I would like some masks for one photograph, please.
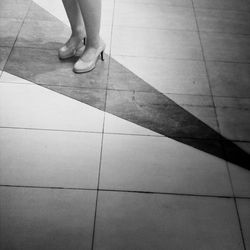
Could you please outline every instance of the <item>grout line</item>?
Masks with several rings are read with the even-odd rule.
[[[226,12],[229,11],[247,13],[249,13],[250,15],[250,10],[240,10],[230,9],[226,8],[226,9],[221,8],[205,7],[193,7],[197,10],[209,10],[226,11]],[[166,5],[167,7],[174,8],[178,8],[191,9],[193,8],[192,5],[190,7],[186,5],[182,5],[170,4],[162,2],[160,5]],[[135,2],[135,4],[150,5],[159,5],[159,3],[148,2],[142,3]],[[120,4],[129,4],[130,2],[125,1],[121,1]]]
[[[14,48],[17,41],[19,35],[21,31],[25,21],[26,17],[27,17],[32,4],[32,1],[30,1],[29,6],[27,9],[27,11],[20,25],[20,28],[17,34],[13,44],[10,51],[5,64],[4,65],[3,69],[1,70],[4,71],[5,71],[6,66],[9,60]]]
[[[137,26],[127,25],[117,24],[113,27],[120,28],[138,29],[143,30],[148,30],[148,29],[160,31],[171,31],[184,32],[197,33],[199,32],[195,29],[188,29],[168,28],[164,28],[149,26]],[[205,33],[222,34],[229,35],[242,36],[249,37],[250,35],[250,33],[245,33],[227,32],[211,30],[202,29],[199,31]]]
[[[244,250],[246,250],[246,245],[243,231],[242,224],[240,216],[237,202],[236,197],[234,197],[234,202],[237,215],[240,229],[242,241],[243,243]]]
[[[225,148],[223,146],[222,149],[225,155],[226,159],[226,166],[228,174],[231,187],[233,195],[234,203],[234,204],[236,211],[238,221],[241,234],[242,243],[243,243],[244,250],[246,250],[246,245],[244,237],[242,225],[240,216],[237,203],[234,187],[232,179],[232,176],[230,171],[229,162],[227,160],[227,153]]]
[[[221,130],[220,125],[218,120],[218,116],[216,108],[215,101],[213,95],[212,89],[211,82],[208,71],[208,69],[205,56],[203,44],[201,38],[198,22],[195,8],[194,4],[194,0],[192,0],[193,11],[194,13],[196,25],[197,27],[199,40],[202,54],[202,56],[205,68],[207,78],[210,92],[210,94],[213,106],[215,114],[217,127],[218,129],[218,131],[221,135]]]
[[[235,195],[232,179],[231,174],[229,169],[229,165],[228,162],[226,162],[227,166],[228,176],[229,174],[229,179],[230,181],[233,194],[233,198],[236,211],[239,225],[240,230],[241,234],[242,243],[244,248],[244,250],[246,250],[246,245],[245,241],[244,236],[242,225],[241,218],[239,212],[237,201],[236,199],[238,198],[243,199],[245,198],[240,197],[236,197]]]
[[[48,189],[65,190],[70,190],[87,191],[96,191],[96,189],[92,188],[88,188],[72,187],[67,187],[53,186],[55,187],[51,186],[42,186],[26,185],[18,185],[4,184],[0,184],[0,187],[4,187],[17,188],[22,188],[39,189]]]
[[[107,91],[109,83],[109,79],[111,62],[111,56],[109,56],[108,67],[107,79],[105,97],[103,118],[103,122],[102,135],[101,144],[100,157],[98,173],[98,178],[97,189],[96,200],[94,216],[94,223],[93,227],[92,238],[91,249],[93,250],[94,248],[95,236],[96,226],[96,222],[98,205],[99,191],[100,183],[101,171],[102,159],[104,142],[105,126],[106,113],[107,99]],[[113,0],[114,3],[112,17],[111,31],[110,38],[110,42],[109,55],[111,55],[112,42],[113,30],[114,21],[115,5],[116,4],[115,0]]]
[[[250,15],[250,10],[242,10],[228,9],[219,8],[207,7],[193,7],[197,10],[210,10],[225,11],[231,11],[238,12],[249,13]]]
[[[160,192],[146,191],[132,190],[112,189],[98,188],[100,189],[90,188],[70,187],[60,187],[44,186],[24,185],[16,185],[0,184],[0,187],[15,188],[39,189],[58,190],[65,190],[86,191],[108,192],[125,193],[143,194],[164,195],[180,196],[191,197],[212,198],[232,199],[236,198],[239,199],[243,199],[250,200],[250,197],[241,197],[226,195],[219,195],[199,194],[185,193],[165,192]]]
[[[140,58],[140,59],[143,58],[159,60],[174,61],[190,61],[199,62],[203,62],[203,59],[189,58],[180,58],[176,57],[174,58],[155,56],[149,56],[135,55],[121,54],[117,53],[119,54],[112,54],[111,56],[112,58],[117,57],[123,57]],[[250,61],[232,61],[218,60],[209,59],[205,60],[208,62],[219,63],[238,64],[242,64],[246,65],[250,64]]]
[[[0,126],[0,129],[9,129],[24,130],[28,130],[43,131],[60,132],[78,133],[88,133],[97,134],[101,134],[101,132],[95,131],[89,131],[85,130],[87,131],[81,130],[72,130],[58,129],[42,128],[23,127],[18,127],[4,126]]]
[[[163,2],[160,3],[148,2],[139,3],[141,2],[136,2],[133,4],[140,5],[151,5],[160,6],[162,5],[166,7],[173,8],[179,8],[188,9],[192,9],[192,6],[182,5],[173,4],[173,3],[171,4]],[[130,2],[125,1],[121,1],[117,4],[130,4]]]
[[[224,141],[224,139],[218,138],[213,138],[185,137],[181,136],[179,137],[175,136],[165,135],[155,132],[157,134],[140,134],[132,133],[112,132],[101,132],[93,131],[73,130],[53,129],[45,128],[17,127],[4,126],[0,126],[0,130],[3,129],[25,130],[38,131],[44,131],[57,132],[76,133],[85,133],[96,134],[100,134],[104,133],[106,135],[112,135],[131,136],[152,137],[167,138],[175,140],[182,139],[186,140],[203,141],[214,141],[219,142]],[[250,141],[248,140],[231,140],[227,140],[233,143],[250,143]]]

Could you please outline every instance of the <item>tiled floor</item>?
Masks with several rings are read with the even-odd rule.
[[[103,0],[101,34],[107,45],[105,62],[98,61],[97,69],[87,74],[77,75],[71,71],[75,59],[60,61],[57,56],[57,50],[71,34],[61,0],[0,0],[0,250],[7,250],[79,250],[101,249],[114,250],[162,249],[177,250],[246,250],[250,249],[250,91],[250,2],[246,0]]]

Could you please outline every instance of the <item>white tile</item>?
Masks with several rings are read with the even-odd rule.
[[[96,197],[96,191],[63,190],[19,188],[0,187],[0,216],[1,226],[0,243],[1,249],[22,249],[29,250],[34,249],[41,250],[43,249],[50,250],[61,249],[59,250],[80,249],[90,250],[92,241],[92,233],[94,221],[94,212]]]
[[[226,33],[204,32],[200,32],[201,37],[201,41],[203,45],[205,60],[212,61],[235,62],[246,63],[250,63],[250,37],[247,35],[243,35]]]
[[[122,26],[141,27],[153,28],[166,29],[191,30],[193,31],[197,30],[193,9],[189,8],[171,7],[165,4],[146,4],[130,2],[128,3],[121,2],[117,2],[115,6],[115,10],[114,25]]]
[[[40,186],[48,187],[87,188],[96,188],[97,186],[99,164],[101,145],[101,134],[52,131],[48,131],[19,129],[6,129],[0,128],[0,135],[1,152],[0,157],[0,169],[1,175],[0,180],[0,184],[9,185]]]
[[[149,4],[147,3],[159,5],[160,4],[165,4],[169,6],[179,6],[188,7],[192,8],[192,1],[190,0],[119,0],[119,2],[134,3],[138,3]]]
[[[198,60],[202,59],[200,44],[197,32],[176,31],[170,30],[164,30],[144,28],[132,28],[115,26],[113,27],[112,48],[112,55],[118,55],[137,56],[163,58],[167,58],[190,59],[194,59]]]
[[[104,139],[102,160],[101,169],[100,187],[106,189],[129,190],[143,191],[166,192],[188,193],[195,194],[224,195],[232,195],[230,183],[225,161],[216,157],[171,139],[164,137],[117,135],[104,134]]]
[[[9,127],[38,128],[46,129],[69,130],[102,132],[104,113],[99,110],[65,96],[44,88],[37,85],[19,84],[8,84],[2,83],[0,86],[0,126]]]
[[[15,83],[30,84],[35,84],[31,82],[19,77],[4,71],[1,76],[0,78],[0,82],[3,83]]]
[[[197,249],[212,250],[244,250],[241,237],[236,210],[234,204],[233,199],[175,196],[163,195],[126,193],[118,192],[99,192],[94,249],[99,250],[136,249],[153,250],[151,249],[164,250]]]
[[[114,55],[113,58],[122,65],[141,78],[153,87],[159,91],[163,93],[186,94],[210,95],[209,85],[206,74],[204,63],[201,61],[177,60],[173,60],[158,58],[135,57],[123,56],[118,56]]]
[[[199,9],[197,10],[196,10],[198,26],[199,26],[199,30],[203,31],[214,32],[232,33],[239,34],[250,34],[250,13],[248,12],[236,11],[229,11],[206,9]]]
[[[160,136],[164,136],[151,130],[145,128],[134,123],[127,121],[116,116],[108,113],[106,113],[105,116],[105,121],[104,132],[107,133],[113,133],[130,134],[143,135]]]
[[[246,11],[250,10],[250,6],[249,1],[241,0],[193,0],[195,8],[218,9],[229,10],[233,10]]]

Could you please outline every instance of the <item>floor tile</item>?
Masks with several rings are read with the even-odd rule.
[[[230,162],[229,167],[230,173],[234,190],[235,195],[239,197],[250,197],[250,173],[249,169],[245,169],[241,167],[236,165],[237,164],[231,164]],[[237,142],[239,143],[235,143],[246,152],[249,154],[250,154],[250,143],[246,142]],[[230,147],[227,147],[225,148],[228,155],[232,153],[230,149]],[[246,166],[248,164],[249,167],[250,163],[250,162],[246,162]]]
[[[70,36],[70,31],[68,27],[60,22],[53,21],[31,20],[26,20],[24,23],[16,43],[16,46],[21,47],[31,47],[51,49],[57,49],[62,46],[63,42],[64,44]]]
[[[199,29],[202,31],[224,32],[228,33],[245,34],[250,34],[250,13],[246,12],[228,11],[217,10],[201,9],[197,9],[196,12],[198,23]]]
[[[181,107],[168,97],[159,92],[146,92],[124,91],[118,91],[108,90],[107,97],[106,112],[107,112],[146,128],[152,130],[157,133],[170,137],[187,138],[205,138],[209,139],[214,138],[220,138],[220,135],[214,130],[191,113]],[[215,126],[216,120],[213,112],[213,108],[209,107],[202,110],[202,107],[190,107],[190,110],[199,117],[206,118],[211,126]],[[207,110],[209,110],[209,114],[206,115]]]
[[[136,71],[132,71],[127,67],[129,63],[133,60],[133,57],[126,57],[127,58],[129,62],[126,63],[126,59],[124,59],[124,57],[116,56],[115,57],[110,59],[109,77],[108,80],[108,89],[115,90],[123,90],[140,91],[155,92],[155,89],[148,83],[138,76],[138,70]],[[141,60],[145,61],[145,58]],[[138,65],[140,64],[135,64]]]
[[[194,2],[194,6],[197,8],[206,8],[219,9],[230,10],[234,10],[249,11],[250,9],[250,4],[248,1],[242,0],[193,0]]]
[[[144,127],[128,121],[124,119],[118,117],[114,115],[107,113],[105,113],[105,120],[104,131],[105,133],[126,134],[142,135],[159,136],[164,136],[162,135],[157,133],[149,129],[147,129]]]
[[[2,83],[0,86],[0,126],[9,127],[36,128],[45,129],[68,130],[102,132],[103,120],[104,115],[102,111],[62,95],[36,85],[20,84],[6,84]]]
[[[250,212],[250,200],[242,199],[237,199],[237,201],[239,212],[240,217],[243,231],[244,238],[246,246],[246,249],[249,249],[250,247]]]
[[[6,63],[8,58],[11,51],[11,47],[0,47],[0,70],[4,70],[3,69]]]
[[[13,83],[28,84],[35,84],[31,82],[24,79],[8,73],[4,71],[3,72],[0,79],[0,83]]]
[[[221,195],[232,195],[225,161],[186,145],[165,137],[154,137],[119,135],[105,135],[104,138],[102,162],[101,168],[100,187],[105,189],[146,191],[155,192],[181,193],[198,194]]]
[[[94,217],[94,210],[96,195],[94,191],[58,190],[18,188],[12,188],[0,187],[0,208],[1,226],[0,243],[1,249],[23,249],[30,250],[35,249],[39,250],[46,249],[50,250],[59,249],[65,250],[72,249],[91,249],[92,232]]]
[[[105,192],[100,192],[99,196],[98,205],[96,228],[94,249],[106,249],[110,250],[117,249],[168,249],[172,250],[177,249],[202,249],[207,250],[211,249],[222,250],[243,250],[242,242],[233,200],[227,199],[191,197],[160,195],[123,193]]]
[[[168,94],[165,95],[168,97],[191,114],[193,115],[215,130],[219,131],[217,123],[217,120],[215,110],[213,106],[213,102],[211,96],[206,96],[188,95]]]
[[[118,2],[115,7],[114,25],[123,26],[140,27],[153,28],[166,29],[189,30],[193,31],[197,30],[193,9],[189,8],[171,7],[165,4],[144,4],[131,2],[127,3],[122,2]]]
[[[50,13],[33,1],[28,12],[25,20],[42,21],[58,21],[58,20],[55,16]]]
[[[250,97],[250,88],[249,84],[250,74],[250,65],[248,64],[233,63],[213,62],[207,62],[207,67],[213,94],[216,96],[221,96],[236,97],[243,98]]]
[[[191,0],[120,0],[119,2],[136,3],[140,3],[147,4],[147,3],[159,5],[157,4],[165,4],[169,6],[177,6],[188,7],[192,8],[192,4]]]
[[[205,32],[201,32],[201,38],[204,50],[206,60],[212,60],[236,62],[250,62],[250,36],[231,34],[217,33]]]
[[[136,28],[120,27],[114,26],[113,31],[112,49],[111,54],[114,55],[140,56],[149,57],[165,58],[192,59],[202,59],[200,44],[197,32],[176,31],[166,30],[140,28]]]
[[[1,46],[6,46],[11,47],[14,43],[16,39],[18,33],[21,27],[21,25],[22,21],[20,20],[8,18],[0,18],[0,42]]]
[[[84,88],[63,87],[58,86],[47,86],[47,88],[56,92],[64,95],[86,104],[103,111],[105,110],[106,96],[106,90],[102,89]]]
[[[138,57],[118,56],[114,56],[110,64],[109,84],[109,88],[113,89],[150,91],[154,88],[163,93],[187,94],[206,95],[210,94],[209,86],[206,74],[206,70],[203,61],[181,60],[174,60],[155,58]],[[142,80],[145,80],[144,85]],[[124,67],[120,67],[121,64]]]
[[[98,61],[96,69],[87,74],[76,74],[72,71],[74,63],[77,59],[62,60],[64,61],[58,59],[58,50],[47,50],[20,48],[15,48],[12,53],[6,66],[6,70],[7,72],[36,83],[44,86],[49,85],[71,87],[103,88],[106,89],[108,72],[108,67],[109,61],[108,56],[105,56],[105,62]]]
[[[25,16],[27,12],[30,5],[31,0],[1,0],[0,5],[0,18],[11,18],[20,19],[22,20]],[[19,10],[17,11],[13,11],[14,9]]]
[[[250,99],[228,98],[218,97],[213,98],[215,101],[217,116],[221,132],[224,136],[232,140],[238,140],[243,141],[250,140],[250,119],[249,115],[250,105]]]
[[[1,152],[0,160],[1,170],[0,185],[17,185],[28,186],[51,187],[78,188],[96,188],[97,186],[99,164],[101,145],[101,134],[68,132],[13,129],[0,129]]]

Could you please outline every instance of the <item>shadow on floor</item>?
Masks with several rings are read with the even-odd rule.
[[[88,74],[73,74],[72,69],[75,59],[60,61],[57,57],[57,50],[51,49],[47,49],[16,47],[12,52],[10,57],[5,67],[7,72],[77,100],[136,124],[168,137],[218,157],[245,168],[249,170],[249,155],[235,144],[224,137],[197,118],[181,107],[172,100],[161,93],[120,64],[106,55],[106,62],[99,61],[96,69]],[[109,70],[115,69],[115,73],[112,80],[112,88],[109,88],[108,81],[108,67],[109,63],[113,66]],[[122,83],[123,90],[119,89]],[[117,81],[114,79],[117,75]]]

